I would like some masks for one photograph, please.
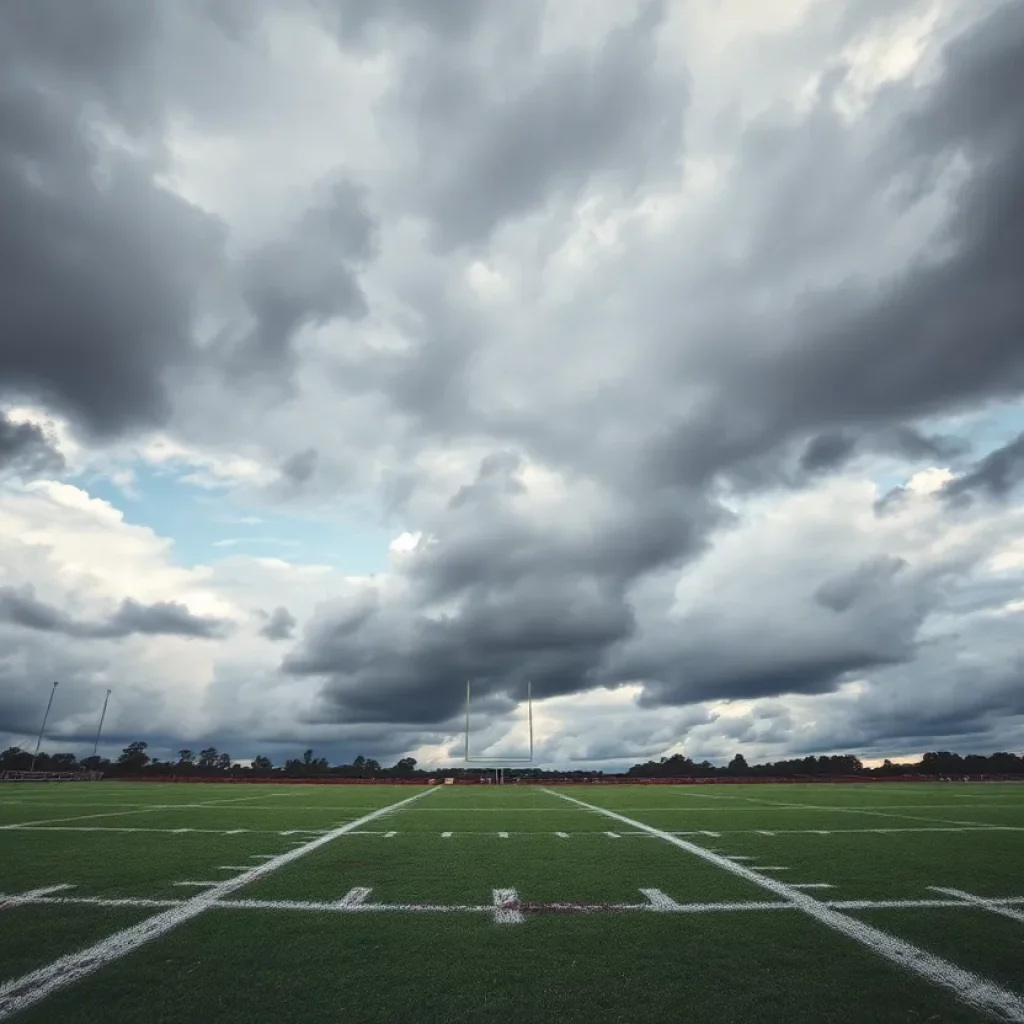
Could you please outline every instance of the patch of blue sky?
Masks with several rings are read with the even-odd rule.
[[[128,523],[145,526],[173,542],[172,559],[181,566],[206,564],[237,555],[276,557],[292,563],[329,565],[347,574],[360,575],[383,571],[386,567],[389,543],[401,530],[383,525],[379,513],[364,503],[340,503],[337,510],[309,512],[296,509],[285,512],[271,505],[241,506],[230,489],[196,485],[183,479],[192,469],[184,465],[180,471],[156,470],[143,464],[132,465],[133,480],[130,487],[96,472],[81,473],[68,481],[120,510]]]

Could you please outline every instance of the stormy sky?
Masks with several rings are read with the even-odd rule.
[[[105,689],[112,688],[105,751],[138,737],[160,755],[211,742],[238,758],[292,756],[310,745],[333,760],[414,756],[427,765],[461,757],[464,681],[474,679],[476,753],[523,755],[523,697],[532,683],[539,761],[615,768],[674,752],[716,761],[852,751],[870,759],[940,748],[980,752],[1024,747],[1024,4],[1008,0],[185,0],[8,0],[0,5],[0,744],[29,744],[54,680],[60,680],[46,747],[89,753]]]

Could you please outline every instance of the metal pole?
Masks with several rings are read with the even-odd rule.
[[[533,717],[532,712],[532,682],[528,681],[527,687],[528,697],[529,738],[530,761],[532,762],[534,755]]]
[[[54,681],[44,715],[31,765],[30,771],[34,771],[47,719],[51,708],[58,682]]]
[[[107,688],[105,699],[103,705],[96,736],[93,753],[93,757],[97,756],[98,745],[104,721],[111,690]]]
[[[470,754],[469,742],[470,728],[470,693],[471,681],[467,679],[466,688],[466,727],[465,758],[469,762]]]

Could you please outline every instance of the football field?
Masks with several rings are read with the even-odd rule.
[[[100,784],[0,784],[0,1019],[21,1022],[359,1022],[715,1022],[957,1022],[1024,1019],[1024,786],[1010,784],[431,786]]]

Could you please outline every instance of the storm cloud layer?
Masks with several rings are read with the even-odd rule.
[[[248,745],[315,736],[346,749],[362,732],[390,752],[451,749],[464,680],[472,677],[497,743],[528,681],[552,718],[545,757],[609,759],[674,747],[712,757],[741,742],[773,754],[947,742],[959,718],[996,743],[1021,737],[1019,605],[1024,353],[1024,34],[1024,6],[1007,0],[874,3],[543,3],[188,0],[180,4],[92,0],[74,6],[16,0],[0,8],[0,466],[9,511],[0,513],[8,569],[0,576],[0,618],[25,647],[1,668],[19,702],[44,667],[32,636],[53,635],[65,672],[96,688],[122,675],[152,673],[160,714],[126,713],[122,728],[190,738],[204,728]],[[276,553],[223,555],[258,538],[232,537],[185,563],[170,514],[142,536],[129,506],[137,480],[180,467],[179,486],[209,491],[209,517],[275,518]],[[92,564],[71,536],[100,536],[125,554],[123,563]],[[362,563],[369,521],[395,539]],[[595,716],[591,737],[571,724],[572,700]],[[121,487],[120,499],[89,497],[98,480]],[[188,714],[167,695],[188,675]]]

